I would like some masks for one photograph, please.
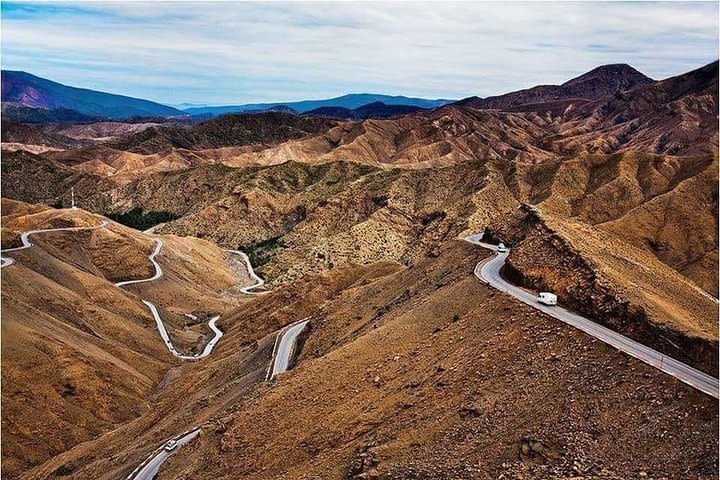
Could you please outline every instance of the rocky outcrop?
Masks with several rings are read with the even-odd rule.
[[[585,257],[564,238],[547,225],[536,209],[524,205],[517,213],[505,221],[492,226],[485,231],[489,241],[503,241],[512,248],[503,271],[504,277],[516,284],[538,291],[551,291],[557,294],[560,303],[591,318],[608,327],[655,349],[706,372],[717,375],[718,353],[718,341],[691,335],[656,318],[643,305],[628,298],[620,292],[621,286],[607,277],[596,262]]]

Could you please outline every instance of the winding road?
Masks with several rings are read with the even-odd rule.
[[[164,449],[165,443],[152,452],[150,456],[132,472],[127,476],[127,480],[152,480],[165,460],[181,447],[192,440],[200,434],[203,426],[198,426],[192,430],[188,431],[173,439],[177,441],[177,447],[169,452]],[[272,372],[270,379],[287,369],[293,354],[298,336],[310,320],[304,319],[287,327],[279,333],[271,362]],[[221,317],[213,317],[207,325],[215,332],[215,336],[206,345],[202,354],[191,356],[182,355],[176,350],[171,341],[156,306],[147,300],[141,300],[148,308],[156,322],[158,330],[170,352],[178,358],[186,360],[196,360],[208,356],[223,334],[216,326],[216,321]],[[270,292],[258,292],[250,291],[266,284],[255,272],[248,257],[244,252],[236,250],[224,250],[229,253],[238,255],[243,259],[247,273],[255,284],[240,288],[240,292],[247,295],[262,295]],[[156,271],[152,277],[146,279],[118,282],[115,286],[122,286],[155,280],[163,276],[162,269],[155,259],[162,249],[163,244],[161,240],[156,239],[156,247],[152,254],[148,257],[155,267]],[[193,315],[185,314],[192,319]]]
[[[155,321],[160,335],[169,351],[177,358],[184,360],[198,360],[207,357],[212,351],[224,333],[215,325],[220,317],[216,316],[209,320],[208,327],[213,331],[214,336],[205,346],[202,353],[191,355],[185,355],[181,353],[176,349],[171,340],[157,308],[153,303],[147,300],[142,300],[143,304],[148,308]],[[148,258],[155,267],[155,272],[153,276],[143,279],[123,281],[115,283],[115,286],[119,287],[153,281],[161,278],[164,274],[156,258],[160,253],[164,244],[161,239],[155,239],[155,248]]]
[[[720,397],[718,379],[633,340],[577,314],[559,306],[549,306],[539,303],[535,295],[506,281],[500,274],[509,252],[499,253],[496,246],[481,241],[482,233],[464,238],[469,242],[494,251],[496,255],[478,263],[474,271],[477,278],[503,292],[510,294],[522,302],[570,325],[615,348],[658,369],[699,390],[716,398]]]
[[[220,316],[216,316],[209,320],[208,327],[214,332],[214,336],[205,346],[202,353],[190,356],[181,354],[180,352],[176,350],[169,337],[168,333],[160,316],[156,306],[152,303],[146,300],[141,301],[147,306],[156,322],[157,328],[169,351],[176,357],[183,360],[197,360],[207,357],[212,351],[214,347],[222,336],[223,332],[217,328],[216,323]]]
[[[309,319],[304,319],[287,327],[280,331],[276,340],[267,379],[271,380],[279,373],[286,371],[289,365],[296,346],[298,336],[308,324]],[[148,458],[127,476],[127,480],[152,480],[155,476],[164,461],[181,447],[195,438],[200,434],[203,426],[201,425],[172,439],[177,441],[177,447],[169,452],[163,449],[166,443],[154,450]],[[223,333],[214,324],[220,317],[215,317],[207,324],[215,333],[215,337],[206,345],[203,354],[191,357],[183,355],[176,351],[171,342],[155,305],[148,301],[143,300],[155,319],[159,331],[169,350],[178,358],[192,360],[203,358],[209,355]],[[235,250],[224,250],[229,253],[239,255],[243,260],[249,276],[255,281],[253,285],[241,288],[240,292],[247,295],[261,295],[270,292],[254,292],[250,290],[263,286],[265,282],[254,271],[248,256],[243,252]],[[119,282],[118,286],[154,280],[162,276],[162,269],[154,258],[159,254],[162,247],[162,241],[157,240],[156,248],[149,258],[156,268],[155,276],[147,279]]]
[[[226,252],[235,254],[243,258],[245,264],[245,268],[250,278],[256,282],[253,285],[240,288],[240,292],[247,295],[260,295],[270,293],[266,291],[256,292],[250,290],[262,287],[266,282],[255,273],[249,258],[248,255],[241,251],[235,250],[223,250]]]
[[[271,365],[270,380],[278,374],[287,370],[296,346],[298,336],[308,324],[309,319],[304,319],[281,330],[277,337]],[[184,432],[174,439],[177,443],[177,447],[169,452],[164,449],[165,444],[153,451],[154,455],[150,456],[132,472],[128,475],[127,479],[142,480],[152,480],[165,460],[176,451],[199,435],[202,427]],[[157,328],[167,348],[174,356],[183,360],[196,360],[207,357],[212,351],[224,333],[215,325],[220,316],[215,316],[208,322],[208,326],[214,333],[214,337],[206,344],[202,353],[190,356],[181,354],[173,345],[163,321],[156,306],[148,300],[142,300],[143,304],[149,309],[156,323]],[[90,230],[106,227],[109,221],[102,221],[99,225],[91,227],[69,227],[32,230],[21,234],[21,246],[8,249],[0,250],[0,267],[6,267],[16,262],[13,258],[2,255],[9,252],[27,249],[33,245],[29,239],[30,235],[48,232]],[[162,240],[155,238],[155,247],[148,258],[155,268],[154,274],[150,277],[143,279],[120,281],[113,285],[120,287],[153,281],[163,277],[163,270],[155,258],[160,254],[164,244]],[[269,292],[256,292],[251,290],[261,287],[266,283],[255,273],[248,256],[243,252],[235,250],[225,250],[226,252],[238,255],[243,259],[248,274],[255,284],[240,288],[241,293],[248,295],[261,295]],[[186,314],[189,318],[196,319],[194,315]]]
[[[108,221],[102,221],[99,225],[90,227],[69,227],[45,229],[32,230],[21,234],[21,238],[22,246],[1,250],[0,251],[0,255],[1,255],[7,252],[17,251],[26,249],[34,245],[29,241],[29,236],[40,233],[64,231],[71,231],[90,230],[102,228],[108,225]],[[16,262],[10,257],[0,256],[0,268],[8,266]]]
[[[309,319],[304,319],[290,325],[279,332],[274,349],[267,380],[272,380],[278,374],[286,371],[289,365],[296,346],[298,336],[305,328],[309,322]],[[202,425],[171,439],[177,441],[177,447],[173,450],[169,452],[165,451],[163,447],[167,442],[154,450],[148,458],[126,477],[126,480],[152,480],[165,460],[182,446],[197,437],[202,429]]]
[[[159,332],[167,348],[174,356],[183,360],[198,360],[208,356],[223,334],[216,324],[220,317],[216,316],[209,320],[208,325],[215,335],[206,345],[202,353],[190,356],[181,354],[173,345],[156,306],[148,300],[142,300],[151,313],[156,323]],[[32,230],[22,233],[20,237],[22,246],[0,250],[0,267],[5,267],[16,263],[13,258],[5,256],[5,253],[27,249],[34,245],[28,237],[41,233],[65,231],[71,231],[92,230],[106,227],[110,223],[104,219],[99,225],[90,227],[68,227]],[[153,251],[148,257],[155,269],[155,273],[149,278],[116,282],[115,286],[120,287],[157,280],[163,276],[163,271],[156,258],[160,253],[164,245],[162,239],[155,239],[155,247]],[[256,283],[240,290],[245,294],[259,294],[255,292],[246,292],[245,289],[256,288],[263,285],[264,281],[254,273],[247,256],[243,252],[235,251],[227,251],[233,253],[240,254],[245,261],[250,277],[254,279]]]
[[[115,286],[120,287],[128,285],[142,283],[157,280],[163,276],[163,272],[159,264],[155,259],[160,252],[165,243],[160,239],[155,239],[155,248],[153,252],[149,255],[149,259],[155,268],[155,274],[151,277],[144,279],[123,281],[115,283]]]

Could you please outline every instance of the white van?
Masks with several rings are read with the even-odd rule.
[[[173,451],[176,447],[177,449],[178,444],[176,440],[169,440],[164,446],[164,450],[168,452]]]
[[[555,294],[547,292],[540,292],[538,296],[538,302],[546,305],[551,306],[557,305],[557,297]]]
[[[508,248],[503,244],[505,243],[499,243],[497,246],[497,252],[500,253],[504,253],[508,252]]]

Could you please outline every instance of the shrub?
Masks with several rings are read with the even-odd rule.
[[[106,213],[105,216],[117,222],[138,230],[146,230],[158,224],[174,220],[179,217],[168,211],[150,211],[143,213],[143,207],[136,207],[124,213],[114,212]]]

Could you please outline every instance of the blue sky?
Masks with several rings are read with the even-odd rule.
[[[189,103],[226,104],[325,98],[359,91],[436,98],[462,98],[472,95],[487,96],[545,83],[559,83],[604,63],[628,63],[657,80],[685,72],[718,58],[718,2],[641,2],[533,2],[475,3],[344,2],[340,3],[162,2],[81,2],[23,3],[2,1],[2,68],[22,70],[70,85],[145,98],[169,104]]]

